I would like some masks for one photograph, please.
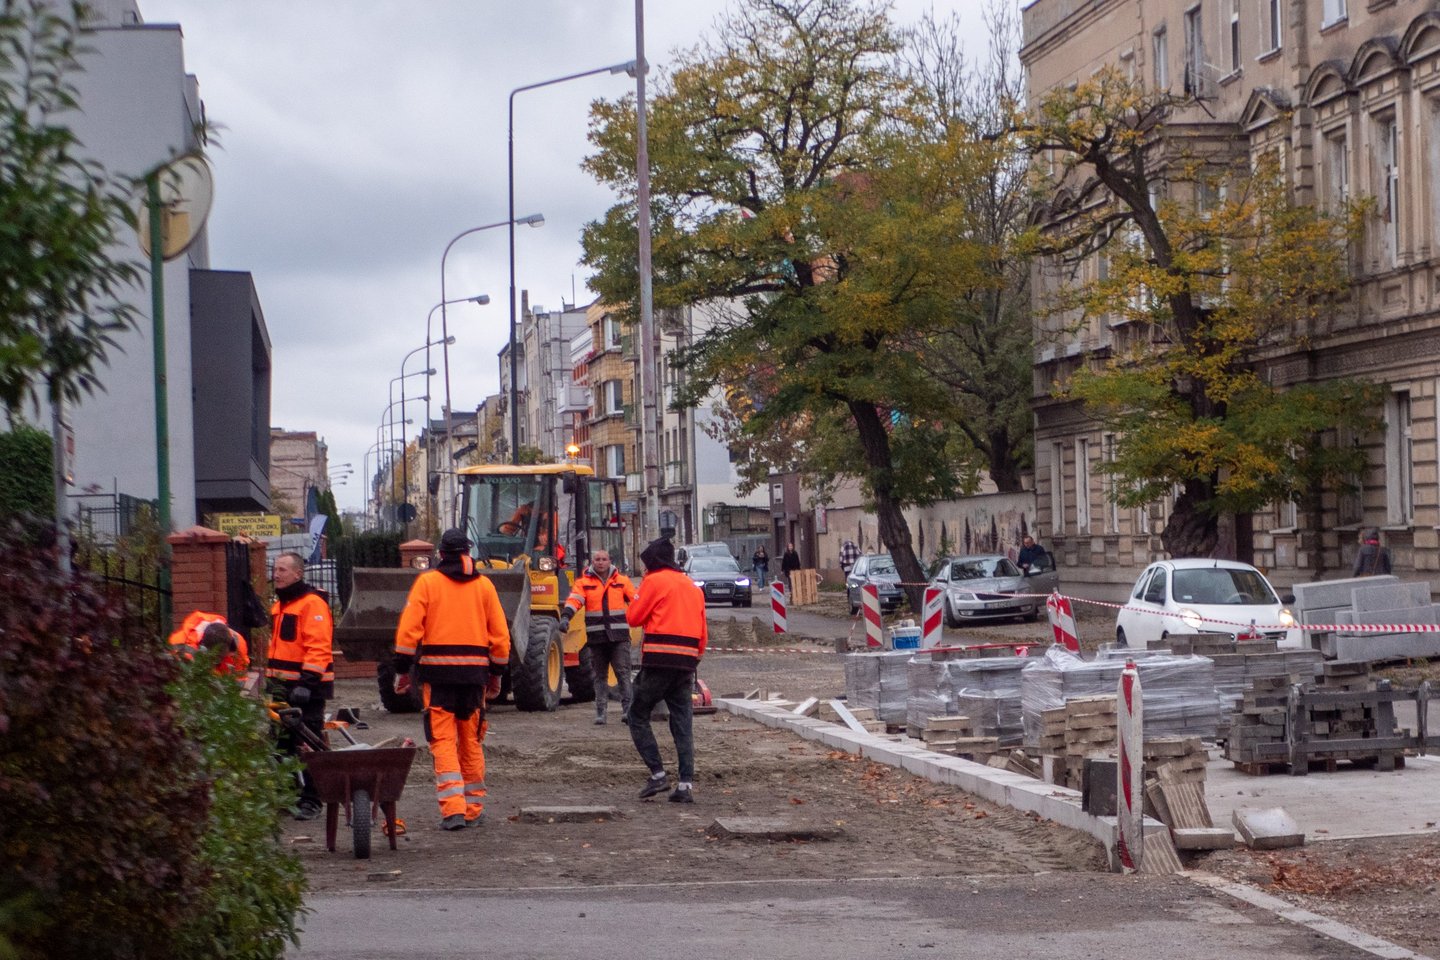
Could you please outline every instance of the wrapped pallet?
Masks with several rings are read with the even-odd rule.
[[[1196,736],[1214,739],[1219,715],[1212,661],[1205,657],[1153,655],[1135,658],[1143,693],[1145,734],[1149,736]],[[1022,675],[1021,702],[1025,744],[1039,745],[1043,731],[1043,712],[1062,706],[1072,698],[1114,694],[1126,660],[1119,658],[1086,661],[1060,647],[1051,647],[1043,657],[1026,659]]]
[[[913,736],[925,731],[929,718],[945,716],[968,716],[971,721],[972,735],[997,738],[1001,746],[1019,745],[1023,737],[1021,710],[1021,672],[1028,660],[1011,656],[982,658],[947,658],[923,653],[914,657],[907,667],[909,690],[907,705],[907,724]]]
[[[905,664],[914,655],[909,651],[878,651],[848,654],[845,659],[845,681],[847,702],[855,706],[873,709],[877,718],[885,723],[898,725],[906,722],[908,683]]]

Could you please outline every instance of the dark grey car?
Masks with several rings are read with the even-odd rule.
[[[692,556],[685,565],[685,572],[703,592],[707,603],[729,603],[737,607],[750,607],[753,602],[753,589],[750,575],[741,571],[732,556]]]
[[[1037,620],[1044,603],[1043,595],[1058,589],[1058,574],[1048,553],[1045,560],[1035,565],[1027,576],[1005,555],[984,555],[953,557],[942,562],[930,585],[942,589],[944,615],[947,625],[954,627],[968,620],[1021,617],[1028,621]]]
[[[905,598],[900,585],[900,576],[891,555],[878,555],[864,555],[857,560],[846,580],[847,597],[851,615],[858,613],[862,602],[862,588],[868,584],[876,585],[882,610],[888,612],[898,607]]]

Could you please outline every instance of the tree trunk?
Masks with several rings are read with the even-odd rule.
[[[1162,542],[1168,554],[1175,558],[1212,556],[1219,539],[1217,517],[1200,506],[1212,498],[1213,484],[1208,480],[1190,479],[1177,499],[1161,536]]]
[[[893,466],[888,435],[874,406],[862,401],[850,401],[848,405],[855,423],[871,481],[880,538],[887,546],[899,572],[912,609],[918,612],[922,609],[923,588],[926,578],[914,551],[911,534],[900,503],[893,491]]]
[[[1022,491],[1021,472],[1015,461],[1008,430],[1000,429],[989,433],[989,461],[988,465],[990,477],[1001,493],[1017,493]]]

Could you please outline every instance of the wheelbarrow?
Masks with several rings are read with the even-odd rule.
[[[377,809],[384,814],[390,850],[396,850],[396,804],[406,782],[417,748],[407,746],[370,749],[348,749],[307,752],[301,758],[312,778],[320,801],[326,805],[326,849],[335,853],[339,808],[344,807],[353,832],[354,855],[357,860],[370,858],[372,830]]]

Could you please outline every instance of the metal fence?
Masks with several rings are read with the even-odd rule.
[[[77,533],[95,543],[113,544],[133,531],[142,514],[148,510],[153,517],[156,510],[156,502],[120,493],[101,494],[76,494],[69,497],[75,507]]]
[[[171,591],[163,584],[159,569],[154,563],[115,555],[103,550],[89,550],[77,554],[75,561],[78,568],[88,570],[99,579],[101,588],[107,597],[121,612],[121,637],[126,640],[138,640],[168,636],[170,626],[166,618],[170,605]]]

